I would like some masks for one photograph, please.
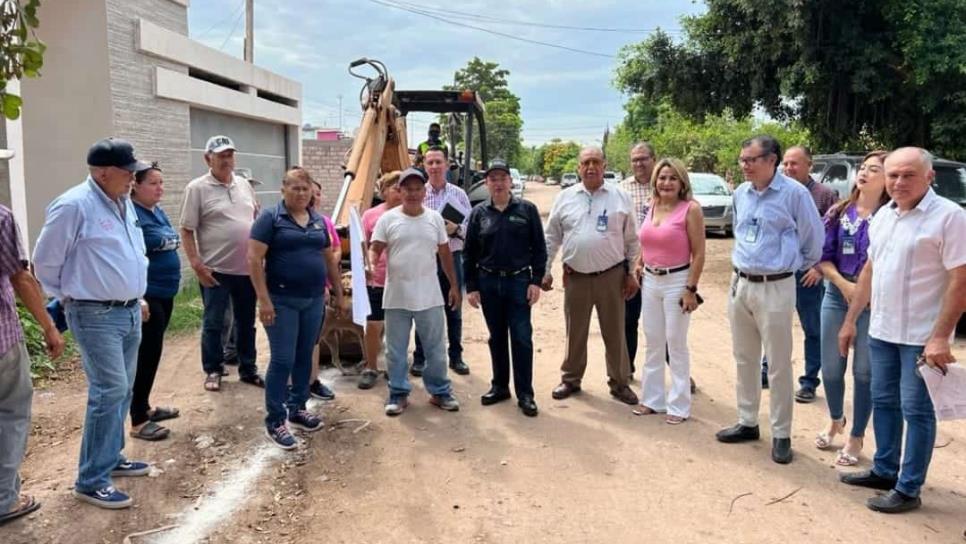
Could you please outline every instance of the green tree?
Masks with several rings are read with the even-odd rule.
[[[677,43],[662,31],[621,51],[616,83],[621,90],[654,104],[667,100],[674,109],[696,119],[728,110],[741,119],[760,107],[777,121],[798,120],[810,133],[817,147],[831,151],[861,146],[871,139],[888,146],[919,145],[949,156],[966,157],[966,49],[966,3],[961,0],[858,0],[846,2],[835,0],[706,0],[707,13],[683,19],[684,39]]]
[[[542,175],[559,179],[563,173],[576,172],[576,160],[580,151],[580,145],[572,141],[564,142],[558,139],[554,139],[543,146],[543,170]]]
[[[0,0],[0,108],[3,116],[9,119],[17,119],[21,114],[22,98],[7,91],[8,81],[25,77],[39,77],[39,71],[43,64],[43,55],[47,46],[37,39],[34,31],[39,25],[37,14],[40,4],[39,0]]]
[[[494,62],[486,62],[475,56],[465,67],[456,71],[453,85],[443,86],[447,90],[471,90],[476,91],[486,107],[484,118],[487,131],[487,152],[489,159],[502,158],[514,165],[519,161],[522,149],[521,134],[523,123],[520,113],[520,99],[509,90],[508,78],[510,74],[508,70],[499,68],[499,64]],[[479,135],[474,132],[474,146],[473,155],[479,158]]]

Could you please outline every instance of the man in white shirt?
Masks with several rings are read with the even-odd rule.
[[[564,271],[565,309],[567,336],[567,353],[562,365],[562,381],[552,392],[553,398],[560,400],[580,391],[587,360],[587,341],[592,310],[596,309],[605,346],[605,355],[611,395],[621,402],[636,406],[639,397],[629,388],[629,359],[624,331],[625,301],[638,291],[639,285],[628,265],[638,257],[637,225],[631,198],[625,190],[613,185],[605,185],[603,179],[606,163],[601,148],[587,147],[580,151],[578,169],[582,182],[562,191],[554,202],[546,230],[548,261],[542,286],[546,291],[552,288],[551,266],[558,250],[561,250]]]
[[[860,276],[839,336],[839,349],[845,355],[856,337],[856,318],[870,302],[869,351],[872,371],[873,423],[877,448],[871,470],[841,475],[843,483],[888,491],[867,500],[867,506],[874,511],[898,514],[921,506],[920,491],[924,483],[936,436],[935,411],[920,372],[945,371],[946,365],[955,362],[950,346],[955,327],[966,306],[966,212],[956,204],[937,195],[930,186],[935,176],[930,153],[918,148],[902,148],[892,152],[885,160],[886,190],[893,200],[877,212],[869,226],[869,258]],[[903,450],[903,426],[907,429]]]
[[[413,323],[423,342],[425,365],[422,374],[424,384],[431,397],[431,403],[446,411],[459,411],[459,404],[453,395],[444,355],[444,326],[445,320],[443,295],[435,285],[427,285],[426,278],[435,276],[437,255],[450,286],[447,296],[449,308],[458,307],[461,301],[444,221],[440,214],[424,207],[426,177],[419,169],[410,168],[401,173],[399,185],[403,198],[403,204],[388,211],[377,221],[370,244],[370,262],[378,262],[382,253],[388,252],[386,281],[383,302],[385,316],[386,350],[390,394],[385,407],[386,415],[400,415],[408,405],[408,397],[412,387],[408,379],[407,351]]]

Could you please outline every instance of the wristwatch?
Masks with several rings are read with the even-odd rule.
[[[695,285],[686,285],[685,288],[688,291],[692,293],[697,293],[697,286]]]

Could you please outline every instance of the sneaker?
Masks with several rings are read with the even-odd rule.
[[[101,508],[110,509],[121,509],[130,507],[133,502],[128,495],[111,486],[88,492],[82,492],[75,489],[73,492],[74,497],[81,501],[90,503]]]
[[[333,390],[317,379],[310,386],[309,391],[311,397],[322,400],[329,401],[335,399],[335,394]]]
[[[803,403],[810,403],[815,401],[816,397],[815,390],[811,388],[805,387],[801,387],[795,394],[795,398],[796,402]]]
[[[124,461],[117,466],[111,473],[111,477],[135,477],[148,475],[150,471],[150,465],[147,463],[135,461]]]
[[[297,442],[283,422],[273,427],[266,427],[266,436],[277,446],[285,450],[291,450],[297,448]]]
[[[367,390],[372,388],[377,382],[379,375],[377,371],[371,369],[367,369],[362,372],[359,380],[357,385],[359,389]]]
[[[430,398],[430,403],[446,411],[450,411],[454,412],[459,410],[460,406],[458,401],[451,395],[437,395]]]
[[[299,410],[288,415],[288,421],[291,426],[297,429],[308,432],[314,432],[322,429],[324,425],[323,420],[319,417],[306,410]]]
[[[405,396],[390,396],[385,406],[385,413],[389,416],[396,416],[401,414],[408,406],[408,398]]]

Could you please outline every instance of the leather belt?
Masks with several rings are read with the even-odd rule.
[[[660,276],[666,275],[689,269],[691,264],[686,264],[677,267],[671,268],[655,268],[644,266],[645,271],[653,275]]]
[[[605,273],[609,272],[614,269],[620,267],[624,266],[625,261],[621,261],[610,267],[606,269],[598,271],[585,273],[577,271],[573,269],[568,265],[564,264],[563,266],[565,274],[572,274],[590,276],[598,276]]]
[[[525,267],[515,270],[511,271],[499,270],[490,269],[479,265],[480,270],[488,274],[497,276],[502,277],[510,277],[518,275],[525,273],[529,273],[531,269],[529,266]]]
[[[734,268],[735,273],[741,278],[746,279],[751,282],[756,283],[770,282],[777,281],[793,276],[794,272],[787,272],[768,275],[757,275],[744,273],[736,268]]]
[[[139,303],[139,299],[133,299],[121,301],[122,300],[92,300],[72,299],[71,301],[76,303],[95,304],[110,307],[131,307]]]

